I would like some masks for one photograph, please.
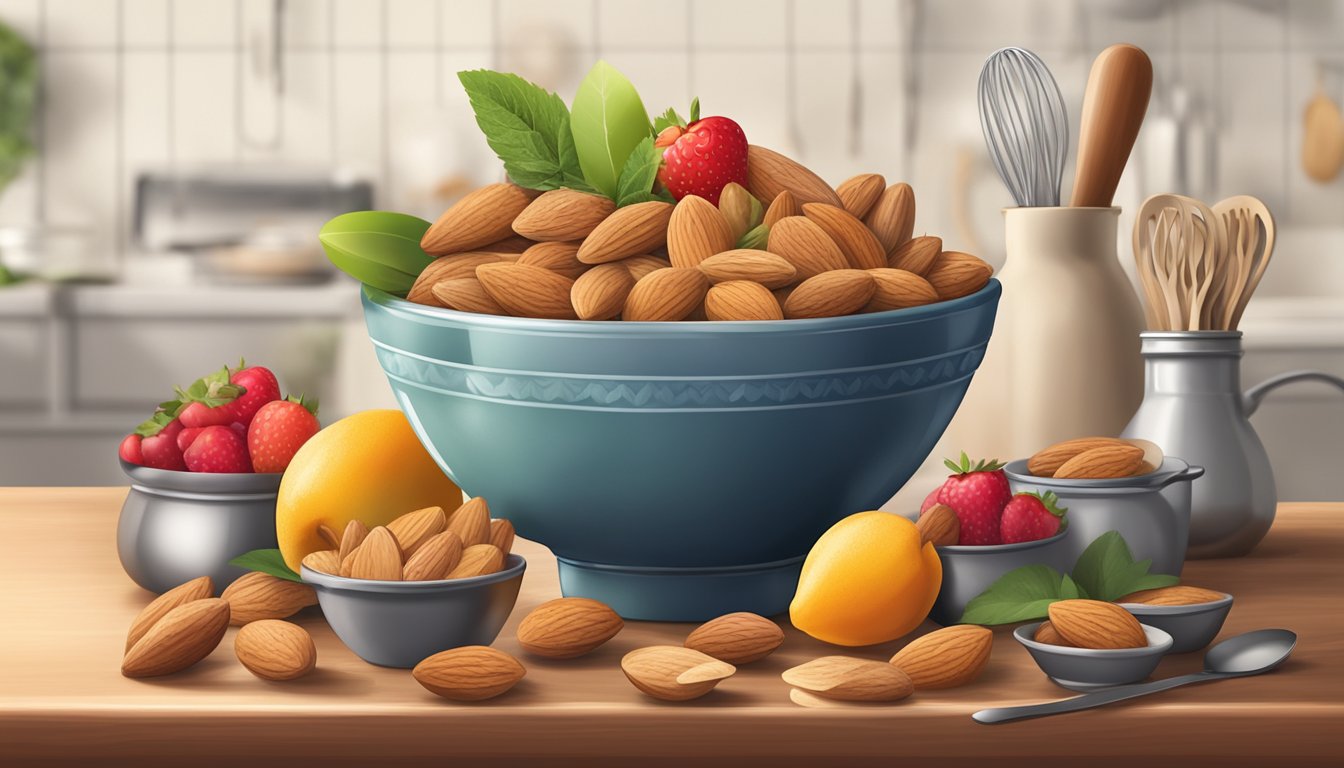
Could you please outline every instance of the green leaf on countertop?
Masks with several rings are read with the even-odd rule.
[[[259,571],[280,578],[296,582],[303,583],[300,575],[288,567],[279,549],[259,549],[248,552],[229,561],[231,565],[253,571]]]
[[[420,242],[431,223],[417,217],[399,213],[379,211],[360,211],[338,215],[327,222],[319,232],[319,240],[330,261],[341,270],[366,285],[398,295],[406,295],[421,271],[435,259],[421,249]]]
[[[654,145],[652,136],[645,136],[631,153],[620,175],[616,200],[618,207],[653,200],[662,200],[673,202],[671,196],[664,191],[654,192],[654,187],[662,160],[662,150]]]
[[[631,153],[642,140],[651,135],[652,129],[643,103],[633,84],[606,61],[600,59],[587,74],[577,90],[571,109],[571,127],[583,176],[593,188],[614,200],[618,198],[618,187],[620,176]]]
[[[1092,542],[1079,557],[1071,572],[1074,578],[1095,600],[1111,601],[1137,590],[1136,584],[1143,580],[1147,582],[1167,580],[1154,586],[1169,586],[1180,582],[1176,577],[1155,575],[1148,579],[1151,560],[1135,562],[1128,546],[1118,531],[1109,531]]]
[[[769,225],[762,223],[745,232],[736,244],[736,248],[743,249],[750,249],[765,250],[767,245],[770,229]]]

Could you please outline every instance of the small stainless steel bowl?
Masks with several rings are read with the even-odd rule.
[[[949,625],[959,621],[968,603],[1008,572],[1026,565],[1045,564],[1061,572],[1069,571],[1073,564],[1072,550],[1066,540],[1071,535],[1068,527],[1049,539],[1011,544],[979,546],[956,545],[936,547],[942,564],[942,582],[938,597],[929,615],[938,624]]]
[[[1089,690],[1137,682],[1145,679],[1154,671],[1161,659],[1172,647],[1173,639],[1167,632],[1147,624],[1142,625],[1148,640],[1147,647],[1127,649],[1088,649],[1040,643],[1032,639],[1042,622],[1036,622],[1016,628],[1013,636],[1026,648],[1043,672],[1055,683],[1071,690]]]
[[[282,475],[256,473],[218,474],[154,469],[120,461],[123,472],[132,480],[131,488],[120,513],[117,534],[118,553],[124,570],[137,584],[158,594],[204,574],[212,577],[217,594],[246,571],[229,564],[229,560],[251,550],[277,547],[275,520],[276,498]]]
[[[367,662],[386,667],[411,668],[429,656],[454,647],[492,644],[514,608],[527,562],[519,555],[508,555],[503,571],[478,577],[437,581],[411,582],[351,579],[315,571],[302,565],[301,578],[316,589],[319,603],[330,626],[344,644]]]
[[[1161,606],[1131,603],[1119,604],[1143,623],[1167,632],[1173,639],[1172,653],[1186,653],[1204,648],[1215,638],[1221,629],[1233,603],[1232,595],[1224,593],[1224,598],[1216,601],[1189,605]]]

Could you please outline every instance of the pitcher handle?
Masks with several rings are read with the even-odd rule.
[[[1344,391],[1344,379],[1321,371],[1311,370],[1299,370],[1276,375],[1245,391],[1242,396],[1243,409],[1246,416],[1252,415],[1258,408],[1265,397],[1273,390],[1284,385],[1300,381],[1315,380],[1334,385]]]

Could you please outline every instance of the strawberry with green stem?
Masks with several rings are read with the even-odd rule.
[[[253,468],[257,472],[283,472],[303,444],[320,430],[320,425],[316,415],[318,405],[316,399],[292,396],[286,399],[268,402],[257,412],[248,429],[247,442]]]
[[[1008,544],[1041,540],[1052,537],[1067,527],[1066,509],[1058,505],[1058,498],[1052,491],[1040,494],[1031,492],[1019,493],[1011,497],[1003,510],[1000,521],[1001,543]]]
[[[945,460],[945,465],[955,473],[947,478],[939,494],[938,502],[950,507],[958,516],[961,526],[960,545],[993,545],[1001,543],[1000,520],[1003,511],[1012,495],[1001,463],[996,460],[973,461],[962,451],[959,462]]]
[[[748,142],[742,129],[735,121],[723,116],[700,117],[699,98],[692,101],[689,123],[672,108],[654,121],[654,130],[658,133],[653,145],[663,150],[663,163],[658,173],[657,179],[678,200],[690,195],[702,197],[717,206],[722,188],[732,181],[745,186],[747,181]]]

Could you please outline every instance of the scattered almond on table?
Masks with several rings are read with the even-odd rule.
[[[621,631],[625,623],[610,607],[596,600],[585,598],[571,597],[551,600],[541,604],[526,616],[519,625],[516,636],[525,650],[535,655],[555,659],[568,659],[584,655],[601,646]]]

